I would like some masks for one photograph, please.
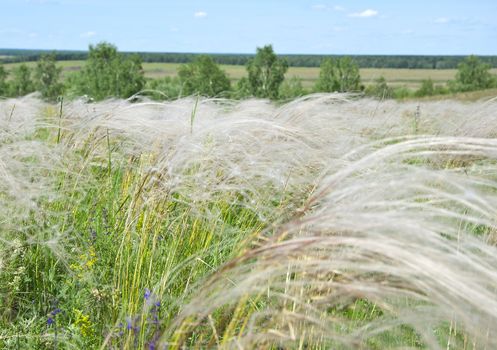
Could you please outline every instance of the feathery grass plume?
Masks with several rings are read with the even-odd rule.
[[[230,101],[218,100],[199,100],[193,131],[191,125],[192,99],[185,99],[172,102],[131,104],[121,101],[109,101],[93,106],[79,107],[77,102],[67,107],[66,111],[71,116],[65,127],[74,130],[73,135],[65,137],[67,142],[76,147],[85,147],[92,150],[94,161],[107,159],[106,150],[102,142],[107,132],[114,151],[112,157],[124,158],[134,156],[143,157],[149,165],[144,168],[145,188],[153,187],[156,194],[162,197],[178,194],[192,204],[210,202],[231,193],[233,200],[244,206],[262,205],[262,197],[266,202],[279,200],[276,196],[285,188],[295,190],[308,178],[306,165],[322,162],[305,134],[288,123],[283,123],[273,116],[272,110],[266,102],[253,101],[251,107],[248,101],[239,106]],[[291,153],[292,159],[286,156]],[[73,110],[79,111],[79,116]]]
[[[36,138],[36,133],[43,123],[40,117],[48,106],[31,95],[22,98],[0,101],[0,176],[1,180],[0,187],[0,214],[4,230],[6,225],[12,228],[19,224],[19,220],[23,219],[37,211],[41,199],[48,200],[56,194],[51,188],[54,180],[50,172],[54,170],[61,171],[61,152],[43,141]]]
[[[337,348],[432,347],[494,347],[495,342],[486,332],[495,328],[495,207],[495,130],[496,102],[469,104],[454,102],[380,102],[341,94],[315,94],[278,107],[265,100],[234,101],[201,99],[188,98],[162,103],[113,100],[90,104],[80,100],[65,102],[61,119],[57,106],[46,105],[28,98],[0,102],[2,176],[7,179],[0,187],[2,208],[4,223],[15,226],[9,217],[25,217],[35,206],[41,220],[24,220],[20,228],[44,233],[55,228],[66,233],[65,247],[71,251],[67,272],[53,256],[42,259],[47,277],[59,266],[57,278],[39,286],[63,289],[67,310],[74,308],[89,316],[88,305],[92,305],[91,319],[93,340],[80,339],[88,348],[100,343],[126,349],[156,342],[156,334],[163,333],[161,342],[173,346],[235,347],[280,346]],[[143,309],[144,288],[152,288],[161,306],[152,340],[144,329],[148,315]],[[128,332],[124,339],[104,338],[110,328],[126,321],[126,317],[136,317],[137,332]],[[32,307],[19,297],[12,304],[31,311]],[[73,335],[68,327],[63,343],[69,345]],[[47,243],[58,240],[54,233],[42,237]]]
[[[495,235],[497,212],[497,178],[496,174],[497,142],[493,139],[453,137],[422,137],[385,140],[382,146],[375,144],[343,156],[348,163],[340,169],[330,170],[297,217],[278,229],[266,231],[267,237],[255,248],[229,262],[208,280],[203,282],[191,303],[184,307],[175,324],[163,337],[163,341],[178,347],[189,344],[189,336],[196,333],[196,340],[212,345],[214,334],[220,334],[225,347],[257,347],[274,346],[352,348],[414,347],[445,348],[450,336],[456,349],[472,345],[478,348],[492,348],[497,346],[497,340],[489,334],[497,327],[497,248],[482,234]],[[431,159],[440,154],[478,157],[469,169],[433,167],[428,164]],[[231,309],[232,320],[208,327],[209,315],[217,314]],[[459,331],[458,337],[450,333],[456,324]]]
[[[0,143],[4,143],[25,138],[35,132],[37,125],[38,119],[43,108],[47,106],[47,105],[38,99],[36,94],[31,94],[21,98],[0,100]]]
[[[347,95],[335,94],[316,94],[307,96],[281,107],[279,116],[290,118],[293,124],[309,130],[314,129],[316,136],[325,136],[330,133],[333,137],[327,138],[331,142],[336,135],[346,138],[355,138],[364,142],[381,139],[386,137],[403,136],[415,133],[414,120],[418,105],[420,113],[419,127],[417,133],[423,135],[465,136],[480,137],[496,137],[496,120],[497,100],[493,99],[485,102],[470,103],[448,100],[439,101],[407,102],[398,102],[393,100],[381,101],[366,99],[355,100],[347,98]]]
[[[71,199],[64,190],[62,184],[64,179],[71,171],[71,165],[75,158],[62,146],[53,144],[49,139],[54,110],[53,106],[39,101],[36,95],[30,95],[25,97],[0,101],[0,254],[7,254],[5,261],[10,261],[13,255],[7,253],[16,247],[24,251],[28,245],[40,245],[48,248],[56,255],[60,257],[64,255],[63,249],[57,242],[71,229],[65,225],[67,207],[56,205],[57,200],[63,200],[68,207]]]
[[[216,192],[223,193],[236,189],[248,193],[258,187],[260,193],[268,193],[259,186],[263,183],[279,187],[288,180],[295,184],[308,183],[309,174],[334,161],[339,162],[344,149],[350,149],[384,137],[401,136],[411,133],[416,104],[400,104],[388,101],[381,104],[373,100],[352,100],[345,94],[319,94],[303,98],[276,109],[266,101],[250,100],[237,104],[224,100],[199,100],[193,133],[191,129],[191,115],[195,100],[190,98],[164,103],[147,102],[134,104],[125,101],[111,100],[96,104],[86,104],[81,101],[73,102],[66,107],[68,117],[64,122],[71,135],[66,138],[66,144],[76,148],[84,147],[94,153],[93,162],[101,161],[105,167],[109,158],[109,145],[104,140],[110,140],[112,157],[125,159],[130,156],[149,156],[152,160],[149,168],[154,175],[161,174],[160,183],[164,193],[183,192],[193,200],[204,200]],[[497,103],[488,103],[479,114],[470,113],[471,108],[461,103],[444,102],[440,103],[429,103],[421,108],[419,134],[436,134],[487,137],[493,136],[492,128],[481,128],[477,130],[471,125],[484,124],[485,118],[490,119]],[[467,118],[470,114],[475,122],[468,126],[462,123],[463,117]],[[443,130],[449,123],[455,127]]]
[[[52,191],[48,191],[52,179],[47,174],[54,164],[60,160],[57,156],[56,152],[40,142],[34,141],[18,141],[16,142],[4,144],[0,146],[0,176],[2,180],[0,184],[0,200],[2,211],[12,209],[12,211],[7,213],[3,212],[2,215],[11,220],[17,217],[23,217],[28,214],[30,210],[37,207],[37,201],[43,197],[48,200],[52,195]]]

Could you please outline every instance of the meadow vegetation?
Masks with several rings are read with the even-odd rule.
[[[3,181],[0,187],[0,310],[0,347],[6,349],[60,349],[267,348],[368,348],[493,349],[497,343],[491,332],[497,325],[497,221],[497,181],[495,170],[497,154],[497,101],[466,104],[455,101],[414,102],[381,101],[340,94],[315,94],[280,106],[262,99],[234,100],[191,98],[159,103],[135,95],[133,101],[118,99],[92,103],[82,99],[47,103],[34,96],[0,101],[0,169]]]

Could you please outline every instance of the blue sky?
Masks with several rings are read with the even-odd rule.
[[[460,54],[497,55],[497,0],[430,0],[334,1],[322,0],[249,0],[243,1],[227,0],[32,0],[0,0],[0,48],[66,49],[87,49],[88,44],[105,40],[115,44],[123,51],[196,52],[219,53],[253,53],[256,47],[272,43],[277,53],[335,54]]]

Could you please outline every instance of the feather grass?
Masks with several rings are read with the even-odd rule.
[[[0,198],[2,226],[12,232],[17,226],[30,233],[31,241],[49,248],[58,259],[46,259],[46,264],[66,263],[65,283],[83,272],[90,289],[100,288],[96,276],[104,276],[113,293],[98,329],[117,326],[124,316],[140,314],[140,332],[117,341],[111,332],[96,338],[103,348],[113,343],[125,348],[147,345],[146,316],[150,309],[139,305],[144,286],[152,287],[157,299],[168,302],[159,327],[160,343],[175,348],[191,347],[398,348],[495,348],[497,343],[490,335],[497,325],[497,266],[496,235],[497,181],[496,100],[472,105],[453,101],[425,102],[381,102],[337,94],[316,94],[277,107],[265,100],[234,101],[187,98],[164,103],[111,100],[93,104],[80,100],[64,103],[61,119],[57,107],[41,103],[34,96],[0,102]],[[106,230],[107,237],[91,238],[91,251],[102,263],[94,269],[82,230]],[[1,236],[5,246],[20,246],[9,234]],[[75,251],[85,260],[73,268]],[[98,209],[107,214],[93,217]]]

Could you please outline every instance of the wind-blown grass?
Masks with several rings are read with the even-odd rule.
[[[494,348],[497,344],[491,332],[497,327],[497,264],[496,237],[497,179],[496,102],[465,104],[453,101],[396,103],[359,99],[353,96],[323,94],[306,97],[279,107],[262,100],[240,101],[185,99],[163,103],[111,100],[94,104],[81,101],[66,102],[61,108],[41,103],[34,97],[0,102],[0,171],[1,236],[0,304],[3,312],[0,342],[4,348],[28,347],[103,348],[220,347],[269,348],[278,346],[300,348]]]
[[[494,140],[451,138],[417,138],[384,147],[359,159],[327,176],[306,203],[299,217],[268,235],[269,241],[226,264],[221,271],[204,284],[198,297],[183,310],[180,321],[191,315],[205,317],[221,306],[250,298],[266,300],[267,305],[238,322],[247,322],[247,326],[230,340],[238,345],[253,347],[273,342],[283,344],[303,342],[310,345],[314,341],[334,347],[341,345],[349,347],[379,343],[378,335],[386,333],[402,325],[411,327],[420,339],[416,341],[432,348],[439,348],[439,340],[433,332],[445,322],[454,321],[480,346],[495,347],[494,339],[487,334],[496,326],[495,304],[496,298],[495,246],[487,244],[495,229],[495,176],[470,175],[459,169],[432,170],[403,163],[407,159],[447,153],[453,156],[470,154],[493,159],[497,154],[497,144]],[[349,313],[337,311],[356,306],[358,300],[371,302],[370,313],[381,313],[381,318],[365,315],[366,320],[350,319]],[[488,229],[488,236],[478,237],[473,230],[477,225]],[[484,166],[481,170],[493,169],[494,165]],[[388,342],[379,347],[390,346]]]

